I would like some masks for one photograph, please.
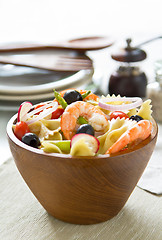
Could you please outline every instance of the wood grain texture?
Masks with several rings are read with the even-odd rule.
[[[5,53],[24,52],[32,51],[49,50],[73,50],[78,52],[82,52],[94,50],[98,50],[103,49],[109,47],[114,43],[114,39],[105,36],[95,36],[93,37],[86,37],[75,39],[70,40],[57,43],[49,44],[51,45],[39,44],[14,44],[12,47],[12,44],[11,44],[7,46],[0,46],[0,53]]]
[[[66,155],[50,154],[40,154],[40,150],[36,150],[25,145],[18,140],[17,140],[12,131],[13,118],[8,125],[7,130],[10,147],[18,169],[30,189],[48,213],[57,218],[66,222],[81,224],[91,224],[105,221],[117,215],[125,204],[136,185],[144,170],[152,154],[157,138],[157,125],[154,126],[154,131],[149,139],[147,139],[137,146],[134,151],[119,155],[110,157],[105,155],[100,157],[69,157]]]

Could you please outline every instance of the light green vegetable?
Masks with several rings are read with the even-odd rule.
[[[82,99],[86,98],[91,92],[90,90],[86,92],[87,93],[81,94],[82,95]]]
[[[46,140],[42,142],[41,145],[43,146],[43,150],[46,152],[50,150],[48,149],[52,149],[51,147],[52,145],[56,147],[52,148],[54,149],[53,153],[54,151],[55,153],[55,149],[60,149],[60,153],[61,152],[68,154],[70,151],[70,140]],[[58,153],[58,150],[57,151]]]
[[[43,141],[41,145],[41,150],[42,148],[44,152],[51,153],[60,153],[61,155],[62,152],[59,147],[56,146],[56,145],[49,142]]]
[[[82,125],[83,124],[88,124],[87,120],[83,117],[81,116],[80,116],[77,121],[78,123],[78,124]]]
[[[62,97],[61,96],[54,88],[54,95],[59,104],[61,105],[64,110],[68,105],[64,98]]]

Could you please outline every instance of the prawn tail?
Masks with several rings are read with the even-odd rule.
[[[126,132],[122,134],[120,138],[107,150],[105,154],[109,154],[118,152],[124,148],[130,141],[130,137],[128,129]]]
[[[138,139],[145,140],[151,133],[152,127],[152,123],[150,121],[146,120],[142,120],[137,123],[131,128],[126,131],[126,132],[122,134],[118,140],[107,150],[105,154],[117,153],[118,152],[122,150],[128,144]]]
[[[144,130],[142,131],[141,132],[141,139],[144,140],[148,137],[149,137],[149,136],[151,133],[152,127],[152,123],[151,122],[147,120],[144,120],[139,122],[139,126]]]

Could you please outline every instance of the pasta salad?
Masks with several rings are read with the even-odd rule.
[[[151,104],[151,100],[149,99],[143,102],[140,97],[131,98],[109,95],[100,97],[86,90],[67,89],[61,92],[60,93],[54,90],[54,100],[40,103],[34,106],[29,102],[24,102],[20,105],[17,116],[17,122],[13,126],[13,130],[15,135],[19,140],[28,145],[39,149],[47,153],[52,153],[69,154],[72,156],[96,156],[100,154],[110,154],[119,153],[144,140],[150,136],[152,130],[151,113],[152,115]]]

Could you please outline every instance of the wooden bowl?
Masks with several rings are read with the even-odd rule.
[[[66,222],[78,224],[92,224],[105,221],[117,215],[125,204],[136,185],[144,170],[151,156],[156,142],[158,129],[155,121],[153,131],[150,137],[136,146],[136,148],[132,151],[122,154],[114,156],[104,155],[97,157],[74,157],[67,155],[50,153],[52,154],[47,154],[40,150],[26,145],[16,138],[12,130],[13,123],[16,119],[16,115],[12,117],[7,126],[7,133],[11,151],[13,155],[17,168],[30,189],[41,204],[46,209],[48,213],[57,218]]]

